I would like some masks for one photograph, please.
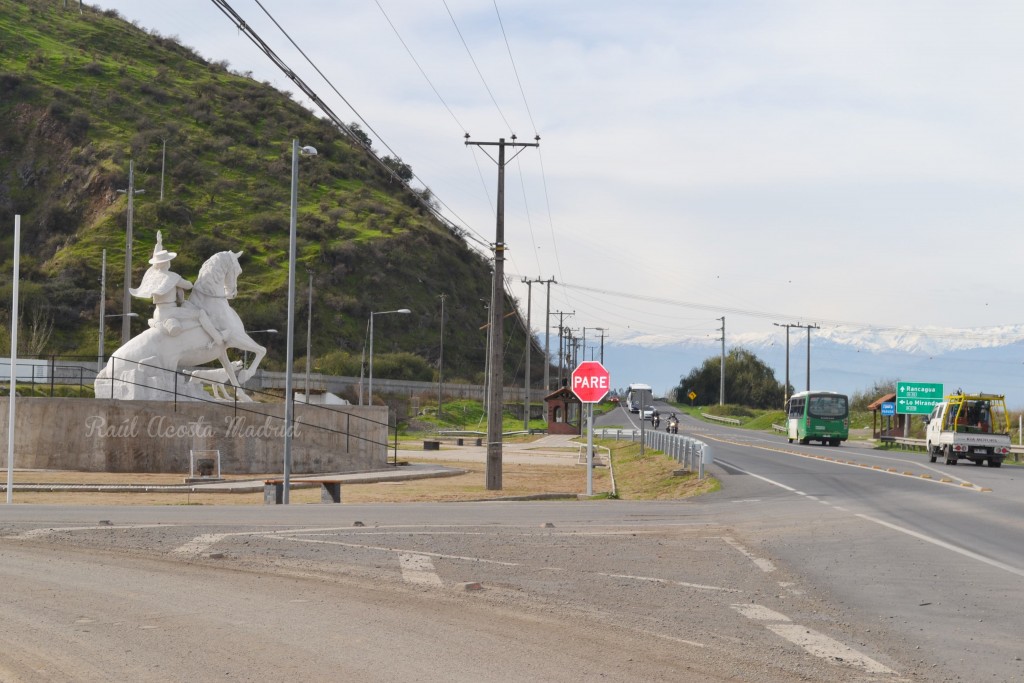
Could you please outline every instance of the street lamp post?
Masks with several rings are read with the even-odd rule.
[[[97,371],[101,370],[104,362],[105,352],[104,348],[105,344],[105,323],[107,318],[125,318],[126,322],[130,324],[130,318],[138,317],[137,313],[133,312],[118,314],[105,314],[106,262],[106,248],[102,252],[101,275],[101,291],[99,311],[98,352],[98,362]]]
[[[105,352],[104,348],[105,342],[105,319],[126,318],[128,319],[138,317],[139,314],[135,312],[125,314],[111,314],[103,315],[100,319],[98,346],[98,358],[99,368],[101,369],[104,362]]]
[[[285,403],[285,420],[282,504],[289,504],[289,497],[292,452],[292,432],[294,416],[293,385],[295,291],[296,252],[298,173],[298,161],[300,154],[315,156],[318,152],[314,147],[306,146],[300,147],[297,139],[293,139],[289,239],[288,290],[286,342]]]
[[[378,312],[371,312],[370,316],[369,335],[369,362],[368,385],[368,405],[373,405],[373,359],[374,315],[382,315],[395,313],[400,314],[411,314],[410,309],[403,308],[395,310]]]
[[[122,345],[127,343],[130,339],[130,320],[128,314],[131,310],[131,296],[129,291],[132,275],[133,237],[134,196],[146,192],[142,190],[136,190],[134,183],[134,171],[133,160],[129,161],[129,180],[127,189],[116,191],[127,196],[127,215],[125,261],[125,269],[122,306],[125,318],[122,324]]]

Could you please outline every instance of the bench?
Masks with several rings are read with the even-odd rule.
[[[290,484],[305,484],[320,485],[322,503],[341,503],[341,482],[334,480],[316,480],[304,479],[296,480],[292,479]],[[271,479],[264,482],[264,504],[283,504],[284,486],[284,479]]]

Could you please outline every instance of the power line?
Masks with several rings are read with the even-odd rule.
[[[360,147],[364,149],[377,164],[396,181],[402,183],[420,205],[458,234],[475,242],[484,249],[488,248],[488,242],[442,200],[433,194],[434,200],[443,206],[463,224],[464,228],[458,228],[437,210],[433,204],[411,188],[369,147],[362,141],[295,71],[290,68],[256,32],[230,5],[226,0],[211,0],[253,44],[271,60],[324,114],[335,125]],[[353,112],[371,131],[376,132],[338,91],[265,8],[260,4],[261,8],[278,28]],[[377,134],[378,138],[384,146],[397,157],[399,156]],[[425,187],[429,187],[414,172],[412,176]]]
[[[615,297],[646,301],[668,306],[726,313],[763,319],[778,318],[798,319],[804,316],[774,312],[759,311],[734,307],[724,307],[720,305],[690,302],[622,291],[613,291],[559,282],[562,287],[569,289]],[[976,331],[958,329],[954,331],[943,332],[920,327],[886,326],[860,322],[815,317],[818,321],[831,327],[845,327],[880,332],[899,332],[912,333],[933,338],[942,338],[991,340],[991,332],[982,330]]]
[[[486,90],[498,112],[505,124],[508,131],[512,133],[514,129],[508,121],[497,102],[472,53],[446,1],[447,0],[443,0],[443,3],[464,47]]]
[[[501,16],[497,4],[496,0],[493,1],[494,6],[498,21],[516,79],[531,125],[535,134],[539,134],[533,119],[532,115],[519,74],[511,49]]]
[[[519,176],[523,199],[526,217],[530,235],[531,244],[537,264],[538,273],[541,269],[541,265],[537,253],[537,245],[532,222],[522,169],[521,163],[517,162],[517,168],[519,172]]]
[[[384,9],[379,0],[375,0],[379,9],[412,60],[428,84],[457,125],[463,133],[467,132],[465,126],[463,126],[447,103],[433,84],[405,41],[400,34],[398,30]]]

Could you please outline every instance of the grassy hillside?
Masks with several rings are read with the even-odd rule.
[[[479,330],[490,289],[490,266],[457,234],[427,211],[414,191],[391,177],[364,148],[269,85],[229,71],[225,64],[209,63],[176,41],[129,24],[113,12],[65,10],[60,2],[0,0],[0,185],[0,259],[7,274],[11,269],[13,214],[22,214],[22,288],[26,327],[35,322],[40,334],[29,336],[22,352],[95,355],[101,251],[107,249],[107,313],[120,313],[124,262],[126,212],[129,160],[134,162],[136,187],[146,191],[135,200],[133,285],[139,282],[159,229],[167,248],[179,252],[173,270],[193,280],[203,260],[221,249],[244,249],[239,297],[234,304],[249,329],[284,328],[287,302],[287,254],[292,138],[316,147],[320,155],[300,162],[298,338],[304,339],[306,269],[314,271],[314,357],[331,356],[332,371],[344,370],[362,348],[369,312],[409,307],[414,315],[388,318],[386,333],[375,339],[375,373],[388,375],[387,353],[400,351],[419,358],[398,357],[389,370],[429,380],[440,342],[440,294],[446,294],[445,376],[474,380],[483,372],[485,333]],[[526,338],[518,320],[507,322],[509,379],[519,362]],[[283,360],[284,337],[268,338],[271,368]],[[161,157],[166,141],[164,200],[160,201]],[[9,285],[0,294],[0,309],[9,307]],[[109,324],[107,338],[118,339],[119,325]],[[148,313],[147,303],[136,300],[134,310]]]

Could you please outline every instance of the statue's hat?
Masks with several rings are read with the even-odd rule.
[[[150,264],[154,264],[168,262],[174,259],[177,255],[176,253],[165,250],[162,243],[162,235],[159,230],[157,234],[157,239],[152,258],[149,261]]]

